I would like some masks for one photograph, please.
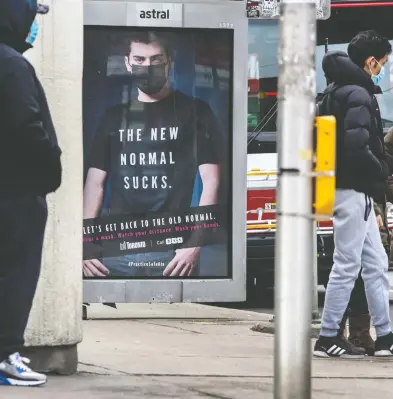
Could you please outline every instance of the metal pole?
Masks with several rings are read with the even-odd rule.
[[[316,25],[316,6],[313,0],[285,0],[282,4],[280,20],[279,71],[279,129],[278,142],[279,174],[277,196],[278,210],[277,214],[276,281],[276,299],[275,372],[274,399],[311,399],[311,325],[313,288],[313,221],[311,217],[312,209],[312,144],[316,90],[315,65]]]
[[[317,223],[315,220],[313,223],[313,292],[312,315],[312,324],[320,324],[320,316],[318,298],[318,248],[317,227]]]

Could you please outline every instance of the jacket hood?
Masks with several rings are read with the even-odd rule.
[[[361,86],[367,89],[371,93],[376,93],[381,90],[379,87],[375,86],[370,76],[361,68],[354,63],[345,52],[339,51],[334,52],[329,52],[323,57],[322,67],[326,77],[330,81],[339,84],[344,84],[346,85],[351,84]]]
[[[37,0],[0,0],[0,43],[4,43],[12,47],[16,50],[22,53],[32,47],[25,41],[30,31],[31,26],[37,14]]]

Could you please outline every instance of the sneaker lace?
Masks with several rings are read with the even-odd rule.
[[[30,364],[30,359],[20,356],[20,354],[18,353],[16,353],[10,356],[10,360],[11,364],[12,364],[19,369],[22,370],[26,372],[30,372],[32,370],[26,365],[29,364]]]

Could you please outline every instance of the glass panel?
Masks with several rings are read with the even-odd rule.
[[[266,152],[266,145],[262,148],[260,142],[262,141],[266,142],[268,132],[276,132],[277,106],[277,78],[278,74],[277,53],[277,48],[279,37],[279,23],[275,20],[249,20],[249,80],[248,103],[248,123],[249,141],[248,152],[253,153]]]
[[[248,126],[248,153],[265,153],[271,151],[272,139],[276,131],[276,101],[278,66],[277,61],[277,53],[279,37],[279,22],[275,20],[253,20],[249,19],[249,73]],[[369,7],[332,10],[331,19],[317,22],[317,44],[316,55],[317,91],[322,92],[326,86],[326,81],[322,69],[322,59],[325,52],[325,45],[327,40],[329,51],[339,50],[346,51],[349,42],[359,31],[371,29],[375,26],[381,33],[393,41],[393,7],[388,5],[383,7]],[[386,73],[381,86],[383,94],[377,96],[380,106],[385,131],[393,126],[393,56],[391,56],[387,65]]]

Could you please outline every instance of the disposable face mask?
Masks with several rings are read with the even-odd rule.
[[[38,33],[38,23],[35,21],[34,20],[31,26],[29,34],[26,40],[27,43],[31,45],[34,43],[37,37]]]
[[[376,61],[381,67],[380,72],[376,75],[372,74],[371,78],[374,84],[378,86],[381,82],[383,79],[385,75],[385,71],[384,66],[382,66]]]
[[[147,66],[137,65],[132,65],[132,75],[135,82],[138,88],[143,92],[147,94],[154,94],[159,92],[165,85],[168,79],[166,75],[165,64],[158,65],[151,65]]]

